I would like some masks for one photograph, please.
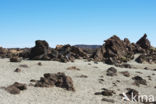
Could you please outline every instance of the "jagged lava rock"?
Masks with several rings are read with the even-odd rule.
[[[99,48],[93,56],[94,59],[99,61],[103,61],[108,64],[114,64],[124,62],[130,61],[128,60],[133,59],[134,55],[133,48],[132,50],[131,45],[128,39],[125,39],[124,41],[120,39],[120,38],[115,35],[113,36],[107,40],[105,42],[101,48]]]
[[[75,89],[73,85],[73,82],[71,77],[65,75],[65,73],[62,73],[58,72],[57,74],[49,73],[44,74],[44,77],[41,77],[39,81],[36,82],[35,87],[51,87],[55,86],[58,87],[63,88],[69,91],[75,91]]]
[[[140,37],[142,38],[138,40],[136,44],[140,46],[141,48],[146,49],[150,49],[151,47],[150,41],[147,39],[147,35],[145,33],[143,37]]]
[[[49,44],[44,40],[38,40],[34,43],[36,44],[35,47],[32,48],[30,54],[30,59],[33,60],[49,60],[48,54],[49,48]]]
[[[11,85],[4,89],[7,91],[11,94],[19,94],[21,90],[22,91],[27,89],[27,88],[26,84],[22,84],[22,83],[15,82],[15,83]]]
[[[109,76],[113,76],[117,75],[117,69],[113,68],[115,67],[109,67],[111,68],[107,69],[107,74],[105,75]]]

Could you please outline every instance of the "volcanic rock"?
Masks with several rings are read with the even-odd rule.
[[[105,41],[105,42],[101,48],[97,49],[96,53],[94,53],[92,57],[96,60],[101,61],[103,61],[108,64],[113,64],[125,62],[130,61],[128,60],[133,59],[134,55],[134,53],[131,45],[128,39],[123,40],[125,41],[121,40],[120,39],[120,38],[115,35],[114,36]]]
[[[42,63],[40,62],[37,63],[39,64],[37,65],[42,66]]]
[[[95,95],[99,95],[108,96],[114,96],[112,95],[116,93],[112,90],[110,90],[103,88],[103,90],[104,91],[95,93]]]
[[[35,87],[53,87],[54,86],[58,87],[63,88],[69,91],[75,91],[73,84],[72,78],[68,76],[65,75],[65,73],[60,73],[60,72],[56,74],[48,73],[44,74],[44,77],[41,77],[39,81],[36,82]]]
[[[117,75],[117,69],[114,68],[114,67],[110,67],[112,68],[107,69],[107,74],[105,75],[109,76],[113,76]]]
[[[135,82],[134,83],[135,85],[140,86],[140,84],[144,85],[148,85],[147,84],[146,80],[139,76],[136,76],[132,78]]]
[[[138,91],[134,89],[128,88],[127,90],[129,91],[126,93],[127,97],[131,100],[129,101],[133,101],[135,99],[131,98],[133,97],[137,98],[135,100],[138,101],[139,92]]]
[[[151,45],[149,40],[147,39],[147,35],[145,33],[143,37],[140,37],[142,38],[138,40],[136,44],[140,46],[141,48],[146,49],[146,50],[151,48]]]
[[[81,70],[75,66],[70,66],[72,67],[68,67],[67,70]]]
[[[21,72],[21,69],[17,68],[16,68],[14,72]]]
[[[139,63],[143,63],[146,62],[152,64],[152,63],[156,63],[156,53],[154,54],[143,54],[138,57],[138,59],[137,57],[135,61]]]
[[[34,43],[36,44],[35,47],[32,48],[30,54],[30,59],[33,60],[49,60],[48,53],[49,48],[49,44],[44,40],[38,40]]]
[[[84,58],[84,59],[88,58],[87,54],[81,49],[73,46],[67,45],[65,45],[60,48],[56,50],[59,52],[59,56],[57,57],[61,60],[60,61],[66,62],[67,61],[73,61],[75,59],[80,59]]]
[[[122,71],[124,72],[119,72],[122,74],[126,77],[130,77],[130,73],[127,71]]]
[[[21,90],[22,91],[27,89],[27,88],[26,84],[22,84],[22,83],[15,82],[14,84],[9,86],[6,88],[4,89],[7,91],[11,94],[19,94]]]

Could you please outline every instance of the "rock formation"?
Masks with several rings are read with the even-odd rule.
[[[30,59],[33,60],[49,60],[48,53],[49,45],[46,41],[42,40],[38,40],[34,43],[36,44],[35,47],[32,48],[30,54]]]
[[[125,41],[122,40],[118,37],[114,35],[114,36],[105,41],[105,42],[101,48],[99,48],[93,56],[94,59],[98,61],[102,61],[108,64],[114,64],[124,62],[126,62],[132,59],[133,59],[133,57],[134,53],[130,43],[128,39],[123,40]]]

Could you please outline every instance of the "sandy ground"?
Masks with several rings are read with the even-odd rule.
[[[156,74],[156,71],[149,70],[145,70],[142,68],[147,67],[148,67],[152,69],[156,69],[156,64],[151,65],[149,64],[138,64],[133,61],[129,62],[133,66],[137,68],[135,69],[117,68],[118,72],[117,76],[112,77],[106,76],[106,70],[113,66],[100,63],[88,62],[84,60],[77,60],[73,63],[70,62],[66,63],[62,63],[54,61],[30,61],[26,60],[19,63],[13,63],[9,62],[9,59],[0,59],[0,87],[6,87],[16,82],[24,83],[29,84],[31,79],[39,80],[41,76],[45,73],[50,73],[65,72],[66,74],[67,75],[72,77],[76,91],[77,92],[72,92],[64,90],[65,89],[55,87],[49,88],[35,88],[29,85],[27,90],[23,91],[18,95],[12,95],[7,92],[3,89],[0,89],[0,104],[110,104],[107,102],[101,101],[102,98],[107,98],[114,99],[116,103],[117,104],[128,104],[127,102],[123,102],[120,97],[119,94],[126,92],[126,88],[133,88],[137,90],[142,94],[147,95],[151,95],[155,96],[155,101],[156,99],[156,88],[154,88],[156,85],[156,75],[151,75],[154,73]],[[135,76],[138,75],[147,80],[147,86],[142,85],[139,87],[131,84],[134,82],[131,78]],[[93,93],[97,92],[100,92],[102,88],[106,88],[111,90],[115,90],[116,94],[111,97],[105,97],[101,95],[96,95]],[[22,65],[21,64],[25,64],[29,66],[29,68],[21,68],[23,72],[17,73],[13,71],[20,65]],[[122,71],[128,71],[131,75],[131,77],[126,77],[119,73]],[[66,69],[71,66],[75,66],[80,69],[80,71],[74,70],[66,70]],[[79,78],[80,75],[86,75],[89,77],[87,78]],[[38,62],[40,62],[44,65],[41,66],[37,65]],[[150,81],[147,76],[151,76],[152,80]],[[117,84],[117,86],[113,86],[112,82]],[[120,80],[119,84],[116,80]],[[100,81],[100,79],[102,79],[105,81]],[[142,72],[142,74],[136,72]],[[91,65],[87,64],[90,63]]]

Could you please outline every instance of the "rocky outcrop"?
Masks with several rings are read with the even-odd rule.
[[[56,74],[50,73],[48,73],[44,74],[44,77],[41,77],[40,80],[37,81],[35,85],[35,87],[51,87],[55,86],[58,87],[63,88],[69,91],[75,91],[75,90],[72,79],[71,77],[67,76],[63,73],[60,73],[60,72]]]
[[[36,43],[35,48],[34,46],[31,50],[29,59],[34,60],[50,60],[63,62],[74,61],[76,59],[86,58],[88,57],[86,53],[81,49],[73,46],[67,45],[57,45],[55,49],[51,48],[49,48],[49,46],[47,42],[45,41],[37,40]]]
[[[118,37],[114,35],[114,36],[105,41],[105,42],[101,48],[99,48],[93,56],[94,59],[98,61],[103,61],[108,64],[114,64],[124,62],[126,62],[132,59],[133,59],[133,57],[134,53],[131,45],[128,39],[124,39],[124,41],[122,40]]]
[[[150,63],[156,62],[156,49],[151,46],[150,42],[147,38],[147,37],[146,33],[142,38],[137,41],[135,45],[135,43],[130,43],[130,41],[126,38],[123,40],[122,40],[118,37],[115,35],[110,38],[106,40],[105,41],[105,42],[101,48],[98,48],[91,57],[93,60],[97,61],[101,61],[108,64],[113,64],[118,65],[124,62],[127,62],[133,59],[135,54],[139,53],[142,55],[136,59],[137,62],[142,63],[144,61]]]
[[[60,44],[58,48],[58,45],[55,49],[51,49],[51,54],[48,56],[50,56],[52,60],[54,60],[62,62],[74,61],[76,59],[83,59],[81,58],[85,59],[89,57],[87,55],[82,49],[72,46],[68,45],[61,46],[63,45],[60,46]]]

